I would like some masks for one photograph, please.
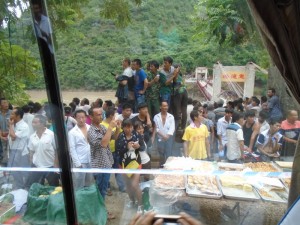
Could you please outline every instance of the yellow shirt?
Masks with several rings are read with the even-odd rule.
[[[111,152],[115,152],[115,140],[111,139],[113,140],[110,140],[109,146],[111,151]],[[104,121],[102,121],[101,124],[107,128],[109,127],[109,123],[108,123]],[[112,131],[114,134],[116,130],[116,128],[113,128]]]
[[[189,142],[188,149],[188,154],[191,158],[196,159],[203,159],[207,158],[206,144],[205,143],[206,139],[209,135],[207,128],[204,124],[201,124],[199,128],[198,128],[192,123],[191,125],[186,128],[183,136],[182,139]]]

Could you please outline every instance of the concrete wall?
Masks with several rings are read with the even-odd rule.
[[[300,115],[300,106],[297,102],[292,95],[290,97],[288,94],[289,89],[286,84],[279,71],[276,67],[273,67],[269,69],[268,83],[268,87],[272,87],[275,88],[277,96],[278,95],[279,96],[281,104],[283,110],[284,118],[286,117],[286,114],[288,110],[293,109],[297,110],[299,115]]]

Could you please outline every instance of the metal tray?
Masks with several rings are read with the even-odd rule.
[[[290,188],[287,184],[286,184],[284,180],[286,178],[280,178],[280,180],[283,184],[287,191],[288,193]],[[290,177],[290,179],[291,179],[291,178]]]
[[[188,181],[188,177],[186,180],[186,192],[188,196],[195,197],[201,197],[205,198],[218,199],[222,198],[222,194],[220,186],[220,183],[218,181],[216,176],[212,176],[216,179],[217,186],[219,193],[214,193],[202,192],[201,190],[197,189],[193,189],[189,188]]]
[[[273,197],[268,197],[261,194],[259,188],[257,191],[261,198],[265,201],[279,203],[287,203],[288,199],[288,194],[285,189],[281,191],[275,191],[271,190],[273,191],[266,190],[268,194],[269,194]]]
[[[185,189],[186,177],[185,175],[165,175],[159,174],[161,175],[157,175],[154,179],[153,183],[152,183],[154,188],[163,189],[168,189],[183,190]],[[157,181],[157,177],[160,176],[164,176],[166,180],[171,179],[175,179],[170,177],[174,176],[172,177],[176,176],[175,177],[181,176],[183,177],[183,181],[181,185],[180,183],[181,186],[174,186],[170,185],[170,186],[162,184],[158,182]]]
[[[256,201],[260,200],[260,196],[257,192],[255,188],[253,188],[251,192],[247,191],[244,191],[241,189],[230,187],[226,187],[222,186],[221,182],[219,178],[217,178],[218,181],[221,188],[222,193],[224,197],[228,199],[243,200],[252,201]]]

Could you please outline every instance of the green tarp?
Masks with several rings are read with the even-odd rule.
[[[44,198],[39,197],[41,190],[45,190],[46,187],[41,185],[35,184],[30,188],[28,199],[28,207],[24,217],[24,220],[33,224],[42,224],[53,225],[66,224],[66,218],[64,202],[63,195],[62,193],[57,194]],[[78,224],[87,225],[105,225],[107,221],[107,213],[103,199],[95,185],[94,185],[80,189],[75,192],[75,199],[77,211]],[[51,192],[55,187],[47,187]]]

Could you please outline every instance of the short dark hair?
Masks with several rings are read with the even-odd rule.
[[[24,112],[22,108],[20,107],[15,107],[14,109],[15,111],[15,113],[18,117],[19,115],[22,120],[24,113]]]
[[[274,95],[276,92],[274,88],[268,88],[268,90],[271,90]]]
[[[268,100],[266,96],[262,96],[261,99],[262,104],[263,103],[268,101],[266,100]]]
[[[188,98],[188,99],[187,103],[190,104],[194,103],[193,102],[193,99],[192,98]]]
[[[113,106],[113,104],[111,100],[106,100],[103,102],[105,102],[108,107],[109,107]]]
[[[153,65],[157,70],[159,67],[159,63],[155,60],[153,60],[149,62],[149,65]]]
[[[262,109],[259,113],[259,117],[263,118],[265,120],[269,117],[269,113],[267,111],[263,110]]]
[[[133,123],[131,119],[126,119],[122,121],[122,128],[126,127],[127,126],[133,126]]]
[[[109,107],[105,112],[106,119],[107,118],[111,116],[114,116],[115,114],[115,108],[113,107]]]
[[[137,120],[136,120],[133,125],[134,129],[135,130],[140,127],[143,127],[143,123],[141,121]]]
[[[138,110],[144,108],[148,107],[147,103],[143,102],[143,103],[138,104],[137,108]]]
[[[163,100],[160,102],[160,106],[162,106],[162,103],[167,103],[169,107],[169,103],[165,100]]]
[[[70,106],[66,106],[64,107],[64,111],[67,115],[68,114],[72,113],[72,108]]]
[[[268,122],[270,124],[268,125],[273,125],[277,123],[281,123],[281,120],[272,118],[270,118]]]
[[[134,59],[133,62],[135,62],[138,66],[142,67],[142,63],[140,59]]]
[[[103,100],[100,98],[99,98],[95,101],[97,102],[99,107],[102,107],[103,105]]]
[[[93,116],[93,114],[95,107],[91,107],[88,111],[88,114],[91,116]]]
[[[194,118],[199,116],[199,114],[198,110],[192,110],[190,114],[190,118],[191,118],[193,122],[194,120],[196,119]]]
[[[79,105],[80,101],[80,99],[76,97],[74,97],[72,101],[73,102],[77,105]]]
[[[170,63],[171,64],[173,64],[173,59],[169,56],[167,56],[163,58],[163,61],[166,61]]]
[[[252,102],[253,100],[258,106],[260,104],[260,100],[259,99],[255,97],[256,98],[252,98]]]
[[[46,128],[47,122],[47,117],[43,115],[39,114],[38,114],[33,117],[39,119],[39,122],[45,126]]]
[[[251,117],[255,117],[256,115],[254,110],[247,110],[245,114],[245,118]]]
[[[24,112],[25,113],[29,113],[31,109],[32,108],[28,105],[24,105],[23,107],[22,105],[22,108]]]
[[[122,106],[122,110],[128,109],[128,108],[132,109],[132,105],[129,103],[124,103]]]
[[[79,109],[74,112],[74,117],[78,116],[76,115],[80,113],[84,113],[86,117],[87,114],[86,111],[82,109]]]
[[[234,110],[233,112],[233,109],[226,108],[225,111],[225,113],[229,113],[233,114]]]
[[[234,112],[232,116],[232,121],[233,123],[236,122],[242,118],[244,118],[244,114],[240,112]]]
[[[82,101],[83,104],[85,105],[89,105],[89,100],[87,98],[83,98]]]

